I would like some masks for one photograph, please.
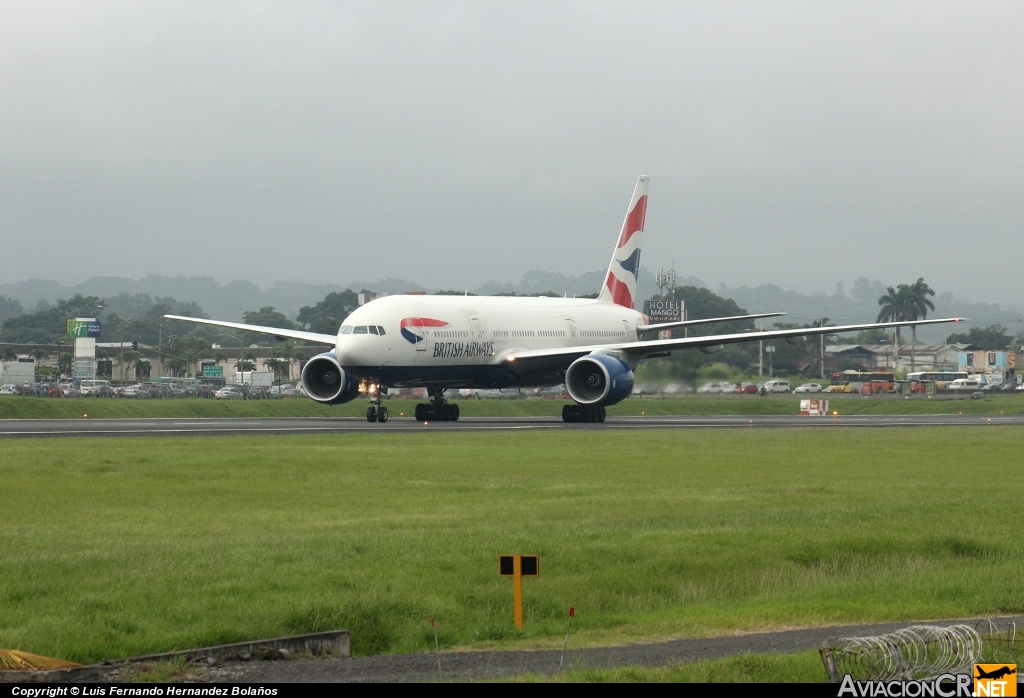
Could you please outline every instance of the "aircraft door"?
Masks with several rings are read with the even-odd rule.
[[[483,348],[486,346],[485,337],[485,332],[479,318],[471,315],[470,320],[471,329],[470,336],[471,344],[467,349],[471,356],[476,356],[478,362],[485,362],[492,352],[488,352]]]
[[[423,338],[415,342],[415,347],[417,352],[426,352],[426,350],[429,338],[429,328],[425,327],[419,318],[413,318],[412,326],[414,333]]]
[[[577,334],[576,327],[574,321],[570,318],[566,318],[565,321],[567,325],[569,335],[569,339],[568,346],[576,346],[576,340]]]

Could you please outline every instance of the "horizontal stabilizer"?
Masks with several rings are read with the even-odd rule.
[[[787,313],[773,312],[775,313],[752,314],[748,315],[703,319],[680,321],[637,326],[638,333],[655,332],[677,328],[720,323],[750,320],[763,318],[784,316]]]

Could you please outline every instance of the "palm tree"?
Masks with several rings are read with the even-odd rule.
[[[928,297],[936,294],[923,279],[921,276],[915,283],[909,286],[901,286],[901,289],[906,287],[909,298],[909,312],[911,320],[926,319],[929,310],[935,310],[934,304]],[[912,337],[911,372],[916,369],[916,324],[912,328]]]
[[[902,284],[895,288],[888,286],[886,294],[879,298],[878,303],[881,307],[877,318],[877,322],[898,322],[908,319],[910,302],[909,287]],[[896,327],[894,331],[894,353],[893,360],[894,374],[897,369],[900,343],[900,328]]]

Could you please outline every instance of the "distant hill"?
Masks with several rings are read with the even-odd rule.
[[[409,280],[391,278],[334,285],[296,282],[277,282],[264,289],[252,281],[235,281],[222,284],[210,277],[195,277],[150,275],[140,279],[97,277],[76,285],[64,285],[54,281],[36,279],[0,285],[0,295],[17,301],[26,312],[33,312],[41,302],[50,304],[76,294],[113,298],[121,294],[148,294],[155,298],[173,298],[182,303],[196,302],[208,317],[241,322],[244,312],[271,305],[291,319],[295,319],[301,307],[317,304],[330,292],[370,290],[380,292],[434,291],[452,287],[450,283],[430,289]],[[773,285],[729,287],[723,284],[712,290],[751,312],[780,311],[790,313],[783,321],[804,323],[826,316],[834,325],[874,321],[878,312],[877,299],[886,291],[881,281],[858,278],[847,293],[841,282],[832,293],[801,293]],[[549,291],[568,296],[592,294],[600,290],[605,271],[598,270],[575,276],[536,270],[525,273],[518,283],[489,282],[468,291],[482,295],[513,293],[524,295]],[[934,299],[936,308],[931,317],[960,316],[971,318],[973,325],[1004,324],[1013,335],[1024,329],[1024,310],[962,299],[941,291]],[[638,297],[644,300],[657,293],[655,272],[641,266],[638,282]],[[940,326],[922,328],[918,333],[920,341],[941,342],[953,329]],[[676,285],[708,287],[701,279],[691,276],[677,278]]]
[[[297,282],[278,282],[265,289],[250,281],[235,281],[223,284],[210,277],[195,277],[150,275],[138,280],[113,277],[97,277],[75,285],[63,285],[54,281],[34,280],[0,285],[0,295],[18,300],[26,312],[34,310],[40,302],[52,303],[61,298],[69,298],[77,294],[110,298],[122,294],[147,294],[154,297],[171,297],[183,302],[194,302],[201,306],[209,317],[241,322],[244,312],[271,305],[293,320],[301,307],[321,301],[328,293],[344,291],[347,287],[357,291],[364,288],[394,292],[424,289],[415,283],[389,279],[379,284],[320,285]]]

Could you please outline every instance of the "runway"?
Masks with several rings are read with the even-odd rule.
[[[196,419],[171,418],[151,419],[10,420],[0,420],[0,437],[119,436],[170,436],[274,434],[440,432],[574,430],[702,429],[872,427],[977,426],[1024,425],[1024,415],[981,416],[977,415],[916,415],[840,416],[818,417],[784,416],[666,416],[610,417],[604,424],[566,424],[556,417],[502,418],[464,418],[457,422],[432,422],[425,424],[406,418],[395,418],[384,424],[372,424],[358,418]]]

